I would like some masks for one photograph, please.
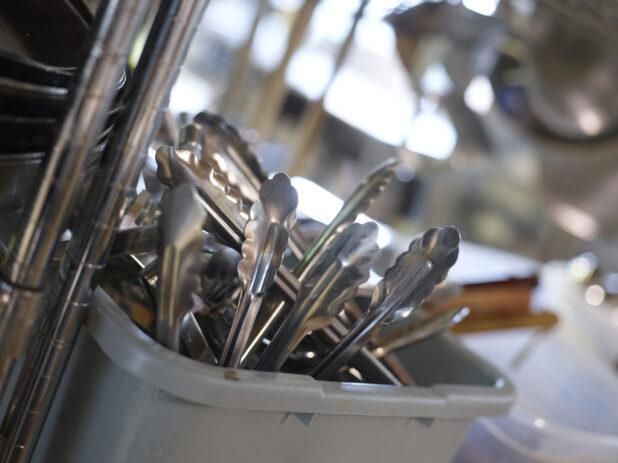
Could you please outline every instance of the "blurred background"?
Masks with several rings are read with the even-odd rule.
[[[508,418],[478,421],[455,458],[456,462],[613,461],[618,450],[618,377],[618,215],[615,211],[618,198],[618,4],[612,1],[550,0],[450,0],[446,1],[356,0],[212,0],[170,100],[171,120],[190,122],[194,114],[205,109],[223,115],[252,145],[267,171],[283,171],[306,179],[295,183],[313,217],[328,222],[339,206],[324,190],[344,199],[374,166],[393,156],[402,162],[395,180],[367,213],[390,226],[394,236],[408,238],[431,226],[457,225],[466,243],[450,278],[465,285],[461,300],[473,310],[459,329],[463,343],[507,372],[518,389],[518,403]]]
[[[618,1],[606,0],[211,0],[170,98],[168,112],[151,153],[164,143],[179,146],[183,128],[202,110],[222,115],[250,144],[267,172],[287,171],[299,192],[301,217],[328,224],[344,200],[374,167],[393,157],[401,161],[394,180],[367,213],[383,224],[380,237],[386,259],[375,269],[379,274],[417,233],[434,226],[455,225],[463,237],[460,257],[439,297],[422,307],[429,312],[467,306],[471,314],[452,329],[465,345],[503,370],[517,387],[517,402],[509,417],[477,420],[454,462],[615,462],[618,454],[618,100]],[[11,234],[36,170],[66,94],[46,96],[47,119],[34,121],[41,134],[4,115],[20,117],[28,110],[22,103],[0,107],[0,147],[10,153],[0,160],[0,255],[8,253],[2,238]],[[40,45],[47,64],[66,68],[67,62],[57,60],[51,48],[72,63],[79,44],[86,44],[90,11],[80,10],[80,18],[70,27],[46,22],[45,2],[37,1],[34,10],[42,20]],[[12,0],[0,20],[0,43],[20,47],[7,39],[28,5]],[[30,155],[17,163],[12,154],[14,141],[33,143],[23,148]],[[146,187],[150,159],[137,191]],[[135,66],[142,48],[136,46],[130,63]],[[151,21],[160,2],[151,2]],[[72,12],[81,1],[67,0]],[[139,43],[144,44],[149,27],[145,27]],[[99,0],[87,0],[92,12]],[[101,147],[109,132],[100,134]]]
[[[571,257],[585,251],[594,251],[608,270],[616,263],[618,218],[614,211],[618,190],[617,124],[618,120],[618,53],[616,48],[618,8],[614,2],[593,2],[514,0],[417,1],[359,0],[212,0],[171,98],[171,113],[193,115],[204,109],[222,114],[252,142],[267,171],[282,170],[308,179],[344,198],[372,167],[393,156],[403,161],[395,182],[369,214],[408,235],[432,226],[450,224],[458,226],[466,240],[505,249],[543,261]]]

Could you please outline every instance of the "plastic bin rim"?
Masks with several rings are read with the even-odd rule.
[[[429,418],[466,418],[505,415],[515,400],[514,386],[504,375],[478,357],[474,356],[496,379],[496,386],[478,386],[439,384],[429,387],[400,387],[384,385],[318,381],[306,375],[231,369],[204,364],[182,356],[157,343],[136,327],[130,319],[101,288],[97,288],[86,324],[87,330],[104,353],[112,362],[139,379],[178,398],[201,405],[235,409],[310,413]]]

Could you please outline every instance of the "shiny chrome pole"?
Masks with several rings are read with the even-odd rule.
[[[84,165],[107,118],[109,109],[127,60],[127,55],[145,11],[146,1],[130,1],[106,0],[100,6],[90,52],[83,63],[72,95],[71,102],[48,153],[35,190],[29,199],[9,248],[9,255],[3,266],[0,293],[0,382],[4,381],[7,369],[13,359],[22,354],[32,325],[45,295],[44,279],[52,254],[60,235],[64,231],[69,216],[76,202],[76,197],[84,179]]]
[[[77,228],[67,254],[68,277],[55,304],[50,305],[50,325],[44,333],[26,387],[11,405],[12,413],[5,418],[6,429],[10,429],[9,450],[20,448],[22,456],[27,453],[23,448],[36,444],[37,428],[41,428],[48,404],[54,393],[53,381],[66,363],[65,351],[71,346],[77,333],[77,328],[90,302],[92,290],[96,284],[98,272],[105,264],[112,239],[116,232],[126,203],[128,190],[132,188],[142,166],[147,149],[155,134],[163,113],[172,86],[209,0],[165,0],[161,4],[133,79],[130,85],[126,102],[127,108],[118,122],[118,128],[104,157],[108,164],[90,189],[85,210],[90,211]],[[5,461],[18,462],[24,459],[16,457]]]

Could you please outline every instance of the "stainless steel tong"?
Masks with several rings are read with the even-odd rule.
[[[188,184],[181,184],[168,191],[161,202],[161,213],[159,224],[161,235],[159,247],[157,292],[157,312],[156,325],[157,339],[163,344],[175,351],[179,351],[180,324],[192,304],[192,294],[197,291],[200,285],[200,277],[205,261],[202,250],[205,241],[202,228],[206,213],[195,197],[195,188]]]
[[[445,278],[449,269],[457,260],[460,235],[456,228],[452,227],[430,229],[419,238],[412,241],[407,252],[400,255],[393,266],[387,270],[384,277],[376,287],[368,310],[362,318],[358,320],[337,346],[326,355],[312,371],[312,375],[321,379],[329,379],[338,371],[341,366],[349,362],[354,356],[379,330],[382,325],[407,315],[421,304],[422,300],[429,295],[435,286]]]
[[[297,194],[286,174],[279,174],[263,183],[260,189],[258,199],[251,208],[250,218],[244,230],[245,240],[242,246],[243,259],[238,263],[238,273],[243,290],[233,323],[220,362],[223,365],[235,367],[239,365],[261,303],[263,294],[274,282],[276,272],[280,265],[287,245],[291,229],[294,225],[296,218]]]
[[[303,280],[294,306],[272,339],[256,368],[275,371],[280,369],[291,351],[307,333],[329,325],[332,317],[340,311],[344,303],[355,295],[358,286],[368,278],[370,268],[380,253],[376,243],[377,237],[377,226],[373,223],[353,224],[333,239],[318,261]]]
[[[160,148],[157,153],[158,177],[167,187],[190,181],[196,186],[200,203],[208,213],[205,228],[215,234],[221,242],[242,252],[243,258],[238,267],[241,289],[239,301],[220,360],[221,365],[252,367],[275,370],[279,369],[295,346],[308,332],[324,327],[322,339],[335,348],[312,369],[320,377],[327,377],[361,351],[366,365],[382,366],[364,345],[383,324],[409,314],[445,275],[456,259],[459,234],[453,227],[429,230],[423,237],[413,241],[409,250],[400,257],[376,289],[370,308],[347,333],[344,323],[335,318],[347,291],[342,287],[355,288],[347,299],[352,303],[356,285],[336,273],[335,268],[366,269],[358,262],[370,262],[372,253],[355,243],[353,230],[358,230],[358,225],[341,231],[346,224],[350,224],[383,190],[393,176],[398,163],[390,160],[373,171],[344,204],[340,212],[310,246],[299,245],[300,239],[291,248],[298,260],[292,272],[280,263],[287,244],[280,240],[280,247],[274,246],[282,229],[287,239],[292,233],[291,208],[289,203],[285,215],[281,210],[264,208],[269,201],[274,202],[274,196],[262,198],[262,189],[272,181],[264,181],[265,175],[251,163],[250,152],[237,133],[216,116],[203,113],[183,134],[183,146],[191,149]],[[339,265],[334,245],[346,239],[348,257],[341,258],[347,265]],[[262,297],[273,282],[278,291],[271,294],[266,304],[262,304]],[[294,194],[277,194],[279,207]],[[244,204],[245,198],[254,203],[250,217]],[[230,176],[243,187],[237,191],[228,181]],[[262,343],[269,343],[264,353],[257,354]],[[219,172],[216,166],[225,166],[225,172]],[[334,272],[337,278],[324,278]]]

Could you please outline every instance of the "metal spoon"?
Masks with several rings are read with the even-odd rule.
[[[190,310],[182,317],[179,329],[181,341],[191,358],[195,359],[204,363],[214,364],[218,363],[213,351],[200,326],[194,315],[194,311],[198,311],[205,306],[198,297],[193,294],[194,307]]]

